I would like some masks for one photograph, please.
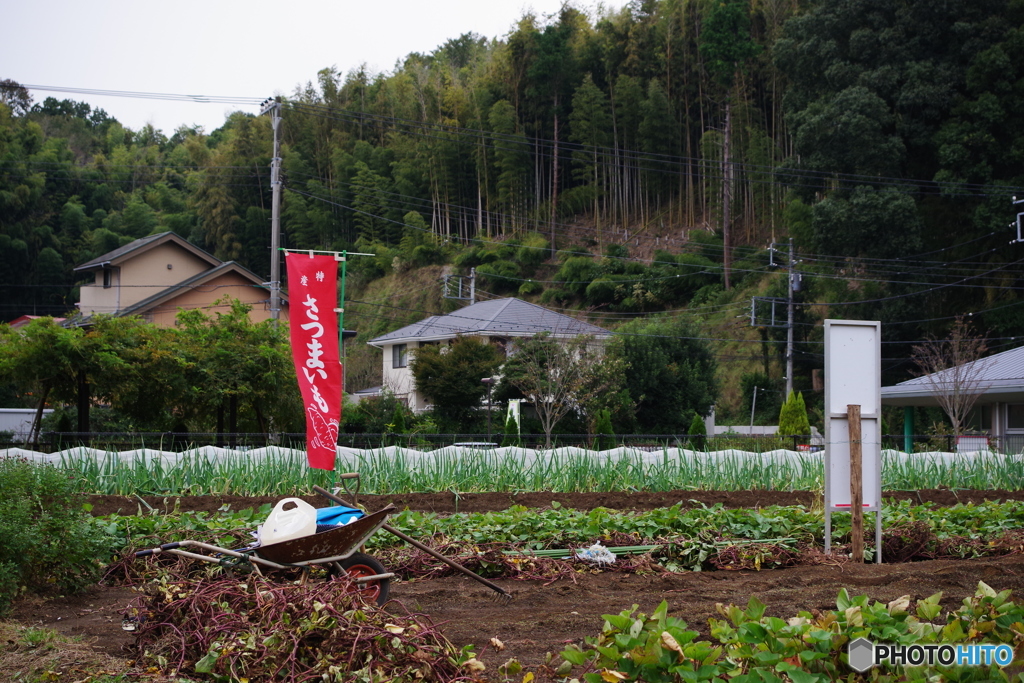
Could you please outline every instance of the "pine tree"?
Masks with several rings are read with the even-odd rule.
[[[593,446],[595,450],[607,450],[615,447],[615,442],[611,416],[611,411],[605,407],[597,412],[595,418],[594,431],[595,437]]]
[[[518,447],[521,445],[519,433],[519,426],[515,418],[512,414],[508,414],[505,421],[504,428],[504,435],[501,443],[501,447]]]
[[[778,432],[780,436],[805,435],[810,435],[810,427],[805,404],[801,393],[791,391],[787,400],[780,411]]]
[[[692,449],[706,449],[706,439],[707,435],[706,426],[700,415],[695,411],[688,430],[689,441]]]

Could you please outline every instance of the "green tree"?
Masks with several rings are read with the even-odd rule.
[[[360,237],[368,243],[379,242],[390,244],[396,243],[400,238],[401,226],[391,224],[387,219],[389,201],[387,195],[390,189],[387,179],[373,171],[363,161],[356,164],[358,170],[352,182],[354,197],[353,195],[354,222],[358,229]]]
[[[701,338],[696,326],[682,320],[652,318],[634,321],[620,327],[607,352],[628,364],[629,371],[625,376],[625,384],[636,407],[637,428],[644,433],[681,434],[687,431],[693,413],[707,415],[719,395],[715,374],[717,365],[708,342]]]
[[[525,222],[527,214],[527,190],[531,165],[528,141],[519,129],[516,113],[512,104],[503,99],[494,103],[489,113],[490,127],[494,134],[493,145],[493,154],[494,164],[497,170],[497,207],[501,212],[502,227],[514,232],[521,228]]]
[[[810,434],[810,426],[802,393],[791,391],[779,414],[779,426],[778,435],[783,436],[805,436]]]
[[[611,389],[617,373],[602,370],[600,343],[585,335],[566,339],[555,337],[548,333],[542,333],[530,338],[515,342],[515,352],[502,368],[502,383],[514,387],[532,402],[545,434],[545,447],[551,448],[551,434],[556,424],[573,410],[583,417],[594,398]],[[618,360],[613,360],[621,371],[625,367]]]
[[[83,357],[78,395],[80,431],[89,431],[87,410],[94,400],[106,405],[136,428],[143,431],[165,430],[173,427],[169,413],[185,389],[178,350],[174,345],[174,331],[158,327],[135,316],[121,317],[97,316],[85,331],[82,351]]]
[[[704,449],[706,446],[707,432],[705,423],[701,416],[695,412],[689,426],[687,431],[688,439],[691,447],[697,449]]]
[[[722,203],[721,226],[724,245],[723,261],[724,281],[726,289],[730,289],[731,249],[734,240],[732,233],[732,199],[734,192],[734,178],[732,132],[732,112],[734,101],[738,99],[736,89],[740,74],[749,60],[760,50],[750,37],[749,4],[741,0],[724,0],[713,5],[706,18],[700,36],[700,53],[705,61],[705,67],[719,91],[719,96],[724,103],[724,115],[722,145]]]
[[[642,118],[639,125],[639,133],[642,150],[649,155],[642,162],[646,184],[656,193],[666,197],[673,186],[673,164],[665,159],[677,153],[677,139],[675,119],[671,104],[663,87],[657,79],[652,79],[648,86],[647,95],[641,105]]]
[[[835,193],[812,208],[812,230],[814,237],[814,246],[819,252],[873,258],[899,258],[920,250],[922,246],[921,223],[916,205],[911,196],[896,189],[876,189],[866,186],[859,186],[850,193]]]
[[[736,79],[737,71],[742,68],[745,61],[755,56],[759,51],[759,46],[751,40],[749,4],[741,0],[722,0],[713,4],[704,21],[700,37],[700,52],[705,60],[705,67],[714,80],[726,89],[731,88]]]
[[[305,420],[285,328],[275,327],[270,320],[254,324],[249,317],[249,306],[232,299],[230,311],[210,316],[200,310],[181,311],[178,316],[178,351],[186,383],[184,394],[179,396],[175,411],[185,423],[199,429],[215,427],[217,432],[257,431],[262,432],[299,431]]]
[[[158,225],[158,218],[152,208],[140,196],[133,196],[123,211],[120,226],[122,233],[135,239],[144,237],[154,232]]]
[[[517,447],[521,445],[520,434],[520,427],[513,414],[507,414],[504,424],[503,437],[500,447]]]
[[[604,408],[598,411],[595,417],[593,430],[595,437],[593,443],[593,449],[598,451],[611,449],[615,447],[615,443],[611,409]]]
[[[592,75],[587,73],[582,83],[576,90],[572,98],[572,108],[569,119],[571,128],[570,140],[582,146],[572,151],[572,158],[576,167],[573,172],[574,177],[588,187],[593,199],[593,216],[598,225],[598,238],[600,242],[600,218],[599,203],[603,149],[608,146],[611,116],[607,97],[594,83]]]
[[[32,106],[33,98],[27,89],[17,82],[8,78],[0,81],[0,102],[9,107],[15,115],[23,116],[28,113]]]
[[[433,410],[442,429],[463,430],[478,411],[487,388],[480,380],[494,375],[503,359],[496,347],[475,337],[459,337],[448,346],[428,346],[417,349],[409,364],[417,390],[423,393],[433,404]]]
[[[79,328],[65,328],[50,318],[39,318],[20,328],[13,330],[6,326],[0,327],[0,383],[10,383],[16,386],[23,395],[31,395],[37,411],[29,436],[30,442],[38,435],[43,409],[50,400],[60,403],[71,403],[76,399],[78,388],[78,373],[83,364],[83,331]]]

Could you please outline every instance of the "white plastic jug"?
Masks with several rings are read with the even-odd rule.
[[[281,542],[316,533],[316,509],[312,506],[299,498],[287,498],[280,501],[271,512],[264,524],[257,529],[257,537],[261,545]]]

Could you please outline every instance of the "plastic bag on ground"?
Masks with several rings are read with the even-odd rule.
[[[576,551],[575,556],[579,559],[600,564],[611,564],[615,563],[616,559],[615,555],[607,548],[598,542],[587,548]]]

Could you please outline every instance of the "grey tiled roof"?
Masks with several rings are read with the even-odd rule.
[[[1024,390],[1024,346],[985,357],[967,364],[967,366],[980,365],[976,378],[982,393],[1001,393]],[[933,381],[941,385],[944,381],[943,374],[951,373],[951,369],[934,373],[931,379],[927,376],[918,377],[887,387],[883,387],[881,391],[883,398],[891,398],[917,396],[929,396],[935,393]],[[974,373],[968,370],[967,375],[974,378]]]
[[[369,344],[377,346],[408,341],[425,341],[451,338],[458,335],[477,334],[492,336],[532,336],[542,332],[549,332],[557,336],[569,336],[590,335],[600,338],[609,337],[609,332],[599,327],[516,298],[505,298],[476,303],[444,316],[433,316],[370,340]]]
[[[74,268],[75,271],[88,270],[106,263],[112,263],[133,252],[138,251],[155,243],[165,241],[176,241],[182,246],[209,262],[213,265],[219,263],[219,260],[198,247],[189,243],[172,231],[168,231],[151,235],[133,241],[116,249],[99,256]]]

